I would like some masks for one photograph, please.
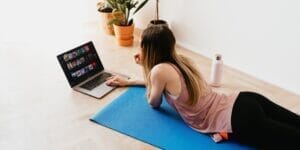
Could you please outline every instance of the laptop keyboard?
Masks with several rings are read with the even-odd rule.
[[[93,89],[99,85],[105,82],[107,78],[112,76],[112,74],[108,73],[104,73],[106,72],[102,73],[91,80],[80,86],[80,87],[88,90],[92,90]]]

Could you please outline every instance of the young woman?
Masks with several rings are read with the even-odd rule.
[[[167,27],[161,26],[152,26],[144,30],[141,39],[141,51],[134,56],[136,62],[142,66],[146,82],[133,80],[129,80],[116,76],[109,78],[106,84],[114,86],[146,85],[147,89],[148,102],[153,108],[158,108],[162,101],[162,95],[166,95],[166,100],[181,116],[186,123],[192,128],[200,132],[211,134],[213,139],[217,142],[228,139],[233,139],[243,143],[247,143],[261,147],[273,147],[277,148],[280,146],[300,146],[300,117],[296,114],[272,102],[262,95],[254,92],[240,92],[229,95],[218,93],[212,90],[198,71],[187,58],[177,54],[175,50],[175,38],[172,32]]]

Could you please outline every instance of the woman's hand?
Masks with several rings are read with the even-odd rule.
[[[130,84],[129,80],[125,78],[118,75],[114,75],[116,76],[112,76],[108,78],[107,77],[106,85],[111,86],[129,86]]]

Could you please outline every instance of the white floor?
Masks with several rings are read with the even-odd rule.
[[[138,47],[137,41],[133,47],[129,48],[120,47],[115,44],[114,37],[103,34],[98,21],[98,14],[96,10],[96,0],[33,0],[19,1],[0,0],[0,115],[0,150],[34,150],[47,149],[51,150],[66,149],[117,149],[156,149],[156,148],[88,121],[90,116],[110,102],[125,89],[119,88],[100,101],[71,90],[56,59],[56,55],[86,41],[93,40],[100,56],[105,66],[115,71],[126,74],[132,77],[142,77],[140,68],[136,66],[132,58]],[[246,75],[227,68],[224,75],[225,82],[223,87],[218,90],[228,91],[233,89],[250,90],[255,90],[263,93],[295,112],[300,113],[299,96],[260,81]],[[205,77],[209,76],[210,60],[185,50],[180,51],[189,56],[200,65]]]

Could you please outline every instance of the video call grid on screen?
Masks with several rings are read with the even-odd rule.
[[[71,87],[76,85],[91,76],[92,76],[102,70],[103,70],[103,67],[96,51],[94,46],[92,42],[88,42],[88,43],[82,45],[78,47],[64,53],[58,56],[58,59],[64,71],[65,75],[66,75],[71,86]]]

